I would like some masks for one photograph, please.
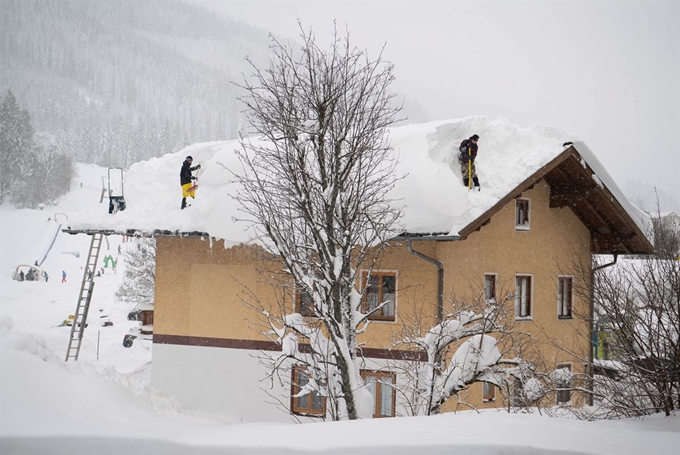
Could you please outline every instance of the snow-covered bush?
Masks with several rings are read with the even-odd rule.
[[[153,303],[154,299],[155,281],[156,247],[155,239],[151,238],[138,238],[122,244],[124,249],[121,256],[118,260],[124,259],[126,265],[124,276],[119,289],[116,293],[116,298],[121,301],[136,305],[143,303]]]
[[[407,412],[412,415],[427,415],[439,413],[443,405],[455,395],[461,400],[460,393],[476,382],[487,382],[507,391],[516,377],[526,378],[532,367],[517,356],[521,350],[523,334],[514,334],[511,326],[505,317],[505,300],[491,305],[484,303],[466,304],[452,299],[451,307],[439,323],[417,313],[411,320],[403,317],[403,330],[392,339],[395,347],[405,347],[421,354],[421,361],[396,363],[389,368],[399,371],[406,378],[398,391],[406,406]],[[505,356],[511,352],[511,357]]]

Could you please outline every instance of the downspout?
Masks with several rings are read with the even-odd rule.
[[[592,390],[594,386],[592,378],[594,374],[594,350],[597,343],[599,349],[599,343],[596,342],[598,335],[595,331],[594,319],[595,311],[594,307],[595,303],[595,273],[603,269],[614,265],[617,263],[618,253],[613,253],[614,258],[612,262],[604,264],[594,267],[591,271],[590,307],[590,330],[591,334],[589,358],[589,372],[591,379],[589,379],[591,393],[588,394],[588,405],[593,406],[594,399]]]
[[[437,310],[437,322],[442,324],[443,318],[443,292],[444,268],[441,262],[420,252],[414,250],[412,246],[412,238],[408,236],[407,241],[408,252],[437,266],[438,272]],[[456,236],[455,237],[449,236],[443,236],[439,237],[418,237],[417,240],[460,240],[460,237]],[[428,403],[428,408],[427,413],[429,416],[432,406],[432,394],[430,394],[430,403]],[[435,363],[439,364],[440,360],[439,358],[434,359]],[[437,372],[434,368],[432,374],[436,376]]]
[[[406,244],[410,253],[437,266],[437,322],[441,323],[444,318],[444,264],[434,258],[427,256],[420,252],[413,249],[413,246],[411,242],[414,238],[408,237],[406,240]],[[416,237],[416,240],[460,240],[460,237],[443,236],[441,237]]]

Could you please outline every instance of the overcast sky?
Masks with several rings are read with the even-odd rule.
[[[352,43],[374,55],[386,44],[385,57],[395,63],[396,89],[421,103],[434,119],[457,118],[472,115],[483,115],[491,119],[504,117],[521,126],[540,124],[552,126],[582,138],[598,156],[620,187],[630,195],[643,184],[656,185],[676,200],[662,210],[680,210],[680,1],[641,0],[635,1],[430,1],[424,0],[402,1],[372,0],[355,1],[229,0],[191,0],[283,36],[295,39],[299,34],[297,19],[301,20],[305,28],[312,28],[320,41],[330,37],[334,19],[350,30]],[[480,141],[480,154],[484,150],[483,137]]]

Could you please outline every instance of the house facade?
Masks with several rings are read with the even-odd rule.
[[[455,236],[404,234],[392,240],[370,273],[381,293],[377,298],[390,301],[373,319],[368,332],[361,336],[364,374],[376,399],[374,417],[408,414],[407,406],[396,392],[402,379],[394,362],[410,362],[414,357],[392,347],[402,327],[420,311],[435,321],[441,304],[445,312],[452,301],[504,302],[514,330],[532,335],[528,350],[523,354],[549,371],[564,368],[582,374],[589,366],[583,362],[590,349],[590,301],[584,291],[590,284],[580,271],[590,266],[592,254],[650,252],[650,243],[608,190],[592,181],[592,172],[572,146],[553,161],[533,174]],[[244,244],[225,249],[221,242],[203,237],[161,236],[157,238],[156,280],[152,382],[161,391],[176,396],[183,405],[216,412],[233,408],[246,421],[308,419],[324,415],[323,401],[317,396],[295,396],[304,374],[292,367],[289,378],[270,381],[259,359],[282,348],[258,331],[258,313],[244,303],[255,298],[260,302],[281,302],[281,294],[265,277],[280,268],[278,261],[258,246]],[[446,404],[444,410],[507,406],[508,391],[480,382]],[[576,405],[584,401],[567,390],[554,396],[556,404],[572,402]],[[290,312],[304,311],[291,295],[285,298]],[[367,279],[369,270],[359,274]]]
[[[362,374],[374,399],[374,417],[412,415],[410,399],[400,392],[407,380],[406,370],[423,360],[422,354],[399,342],[405,328],[418,319],[434,323],[461,305],[503,305],[506,323],[525,337],[521,346],[509,338],[499,341],[504,358],[520,356],[545,371],[585,372],[592,356],[591,302],[589,295],[592,254],[650,254],[653,250],[639,217],[642,212],[627,201],[587,146],[548,128],[522,129],[502,121],[490,122],[480,117],[394,129],[390,144],[402,158],[400,171],[410,174],[398,182],[391,196],[405,205],[404,231],[391,240],[371,269],[359,269],[357,287],[364,290],[364,304],[387,302],[372,318],[369,329],[359,337]],[[156,275],[153,325],[152,384],[167,395],[175,396],[184,407],[209,412],[233,411],[243,421],[313,421],[329,414],[323,397],[300,392],[308,378],[303,367],[293,364],[283,373],[271,376],[262,361],[283,351],[276,338],[263,333],[262,313],[253,306],[306,315],[305,300],[290,282],[272,280],[281,276],[282,264],[232,220],[236,209],[229,195],[237,190],[225,169],[237,169],[236,142],[196,144],[178,155],[165,155],[154,162],[152,171],[143,166],[129,170],[140,191],[131,191],[126,210],[106,219],[92,212],[72,217],[67,232],[91,234],[95,232],[156,236]],[[499,407],[518,402],[523,386],[520,380],[502,389],[487,383],[477,383],[449,400],[441,410]],[[176,167],[188,150],[203,166],[201,196],[190,209],[178,214],[176,196]],[[459,166],[451,150],[474,131],[485,141],[477,161],[483,192],[470,194],[460,183]],[[585,398],[572,394],[568,383],[548,398],[558,404],[580,405]],[[143,201],[149,187],[158,190],[153,201]]]

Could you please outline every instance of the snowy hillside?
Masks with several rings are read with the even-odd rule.
[[[362,421],[314,424],[313,432],[308,425],[271,423],[243,424],[225,408],[222,415],[199,415],[182,410],[171,397],[164,397],[148,386],[152,344],[137,339],[129,350],[122,346],[123,335],[140,323],[126,320],[131,307],[114,300],[125,266],[117,249],[136,248],[134,240],[123,242],[122,236],[110,236],[103,246],[103,254],[110,254],[120,261],[117,273],[109,269],[95,279],[96,287],[79,362],[63,362],[71,327],[61,325],[74,312],[90,239],[86,235],[71,236],[58,231],[59,224],[68,225],[77,213],[106,213],[101,219],[112,220],[100,202],[102,168],[80,165],[70,193],[53,206],[38,210],[19,210],[7,205],[0,206],[0,453],[111,453],[182,454],[215,453],[276,454],[322,453],[387,454],[512,453],[535,454],[675,454],[680,440],[680,416],[665,418],[655,416],[647,420],[599,422],[592,423],[530,415],[508,414],[504,411],[471,412],[433,417],[382,419]],[[191,228],[190,210],[179,211],[177,156],[171,155],[135,166],[126,177],[126,191],[130,191],[131,205],[145,197],[158,197],[157,204],[145,204],[156,216],[168,210],[168,219]],[[196,203],[201,212],[210,216],[210,210],[221,210],[219,195],[208,190],[228,181],[217,162],[223,145],[201,145],[182,152],[207,162],[204,193]],[[12,279],[17,266],[37,262],[49,275],[49,281],[18,282]],[[149,218],[132,208],[130,221],[143,226]],[[157,186],[149,186],[141,177],[155,169]],[[459,183],[451,179],[441,185],[455,192]],[[205,218],[218,224],[219,216]],[[67,274],[66,283],[61,282],[62,270]],[[441,170],[448,177],[448,167]]]

